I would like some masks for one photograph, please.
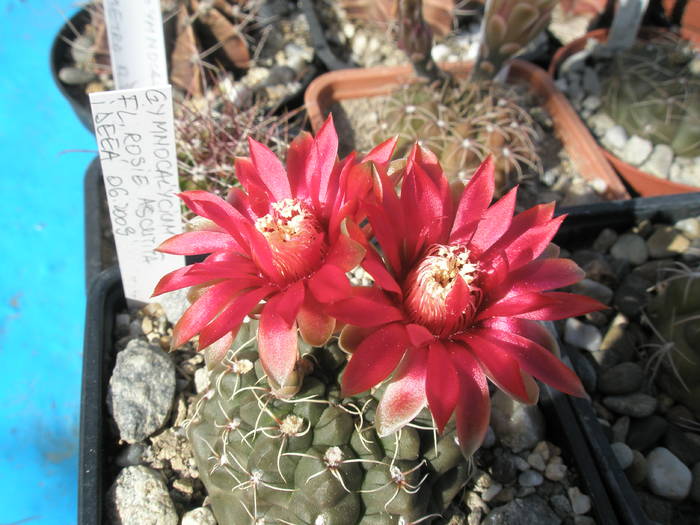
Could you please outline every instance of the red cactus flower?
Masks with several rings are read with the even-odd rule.
[[[581,295],[546,291],[572,284],[583,278],[583,271],[570,260],[556,258],[559,252],[550,244],[564,217],[553,218],[554,205],[539,205],[513,217],[516,188],[489,207],[494,191],[493,161],[489,158],[478,169],[456,205],[435,155],[416,146],[407,160],[400,198],[396,195],[391,181],[378,169],[381,202],[364,206],[383,255],[383,260],[354,225],[350,235],[368,249],[364,266],[375,279],[375,286],[355,289],[352,297],[338,301],[328,310],[340,321],[348,323],[339,336],[342,347],[353,353],[341,381],[344,395],[352,395],[367,390],[393,374],[378,407],[375,421],[380,435],[387,435],[407,423],[427,404],[439,431],[443,430],[455,409],[458,440],[465,455],[471,455],[482,442],[488,424],[490,408],[487,378],[516,399],[526,403],[535,403],[539,392],[533,377],[576,397],[586,395],[577,376],[552,354],[554,342],[540,322],[581,315],[605,307],[599,302]]]
[[[185,255],[211,254],[204,261],[169,273],[158,283],[154,295],[192,286],[201,286],[197,298],[174,327],[172,344],[175,348],[199,334],[199,348],[212,347],[216,358],[222,359],[246,315],[258,310],[261,301],[266,300],[260,315],[258,342],[261,362],[273,385],[280,388],[286,385],[297,359],[297,327],[302,338],[312,345],[323,345],[335,329],[335,319],[327,314],[325,304],[345,298],[352,292],[345,273],[362,261],[365,251],[362,245],[340,232],[344,219],[358,212],[357,201],[369,183],[370,160],[380,165],[388,162],[395,142],[389,140],[376,148],[360,164],[352,154],[342,161],[337,160],[338,139],[330,117],[315,138],[303,133],[288,147],[287,170],[270,150],[254,140],[249,140],[251,158],[236,158],[235,172],[245,191],[233,189],[226,201],[205,191],[187,191],[179,196],[194,213],[208,220],[198,230],[174,236],[158,247],[161,252]]]

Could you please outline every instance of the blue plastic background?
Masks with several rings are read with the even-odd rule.
[[[0,0],[0,162],[0,347],[0,524],[74,524],[77,520],[77,476],[81,362],[85,299],[82,183],[85,170],[93,154],[66,150],[95,150],[95,141],[77,120],[51,80],[48,55],[53,38],[63,23],[75,10],[75,3],[67,0]]]

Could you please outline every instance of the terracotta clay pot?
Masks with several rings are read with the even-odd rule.
[[[627,183],[640,195],[645,197],[676,194],[682,193],[697,192],[700,188],[692,186],[673,182],[644,172],[625,162],[602,146],[598,146],[602,153],[610,162]],[[588,40],[593,39],[603,42],[607,41],[608,29],[597,29],[559,49],[553,57],[548,71],[551,78],[556,78],[559,66],[570,56],[584,49]],[[662,34],[664,30],[652,28],[645,28],[640,31],[639,36],[645,38]]]
[[[541,99],[543,105],[551,115],[556,133],[579,173],[587,180],[603,179],[608,188],[603,195],[606,199],[615,200],[631,198],[623,184],[601,153],[594,139],[579,118],[563,94],[557,91],[547,73],[533,64],[513,59],[507,79],[512,82],[520,82],[528,84],[532,92]],[[403,66],[340,70],[324,74],[315,79],[306,90],[305,97],[307,112],[314,130],[318,130],[333,103],[348,99],[372,97],[389,94],[404,84],[413,82],[417,80],[410,65]],[[440,65],[447,71],[456,74],[466,74],[471,68],[471,63],[449,63]]]
[[[680,32],[683,37],[693,42],[700,47],[700,0],[663,0],[662,4],[665,12],[674,25],[680,25]]]

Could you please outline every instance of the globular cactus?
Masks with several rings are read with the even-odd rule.
[[[483,38],[476,64],[473,74],[475,78],[493,78],[501,69],[506,60],[523,50],[547,25],[557,0],[487,0],[482,25],[482,32]]]
[[[649,308],[649,319],[655,330],[657,336],[661,341],[659,352],[664,352],[668,357],[665,363],[665,369],[660,377],[661,385],[671,397],[688,406],[694,413],[696,417],[700,417],[700,267],[693,269],[685,266],[673,276],[657,286],[659,293],[651,302]]]
[[[477,83],[464,80],[454,79],[440,85],[435,89],[427,89],[424,83],[405,86],[387,99],[380,113],[381,128],[374,140],[393,135],[399,135],[398,151],[403,155],[416,140],[430,149],[437,155],[443,169],[451,184],[459,189],[468,179],[479,164],[489,155],[494,155],[497,171],[496,180],[498,188],[502,190],[523,177],[525,172],[540,173],[541,162],[535,146],[537,134],[532,117],[514,101],[515,97],[508,88],[497,83]]]
[[[341,399],[338,376],[346,361],[345,355],[333,341],[324,348],[305,347],[297,368],[304,382],[298,393],[288,399],[272,393],[259,361],[255,341],[255,321],[243,325],[227,357],[210,371],[210,387],[200,398],[187,430],[200,473],[219,524],[232,525],[269,524],[322,525],[388,525],[428,523],[448,506],[468,479],[468,467],[455,440],[454,429],[448,429],[438,437],[432,429],[432,420],[426,410],[409,426],[394,434],[380,438],[372,427],[377,400],[371,394]]]
[[[650,42],[639,42],[628,50],[614,55],[604,71],[602,102],[605,110],[615,121],[623,126],[629,135],[637,135],[656,143],[669,145],[677,155],[690,157],[700,155],[700,74],[691,67],[692,60],[697,61],[694,50],[680,40],[667,36]]]

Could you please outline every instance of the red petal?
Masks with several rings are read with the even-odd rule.
[[[503,317],[519,315],[542,311],[543,308],[548,306],[557,305],[556,301],[552,299],[548,299],[544,297],[545,294],[533,292],[519,295],[500,300],[480,312],[477,317],[477,320],[483,320],[492,317]]]
[[[290,374],[293,370],[298,357],[297,322],[287,323],[277,311],[278,304],[280,299],[275,295],[265,306],[261,314],[258,332],[258,344],[260,360],[264,370],[275,386],[280,387],[285,386]]]
[[[154,296],[192,286],[205,284],[224,279],[229,280],[234,280],[239,290],[250,287],[256,286],[261,283],[261,278],[239,271],[235,268],[209,268],[207,263],[200,263],[194,265],[181,268],[165,275],[156,286],[152,296]],[[197,268],[201,265],[201,269]]]
[[[389,163],[396,147],[398,137],[393,137],[388,139],[372,149],[362,160],[362,163],[373,162],[380,165],[380,166]]]
[[[365,339],[360,345],[349,360],[342,377],[342,394],[345,398],[367,390],[382,381],[394,370],[404,354],[408,346],[408,339],[403,325],[395,323],[381,327]]]
[[[513,271],[534,260],[545,250],[556,233],[565,217],[563,215],[553,219],[547,223],[531,228],[520,236],[505,249],[511,271]]]
[[[172,344],[172,348],[177,348],[189,340],[196,334],[221,311],[221,310],[240,290],[240,285],[235,282],[226,281],[212,286],[186,310],[173,329]]]
[[[269,148],[249,137],[248,141],[252,163],[255,167],[259,177],[277,201],[292,197],[291,189],[285,168],[275,154]]]
[[[428,329],[421,325],[412,323],[406,325],[407,334],[413,346],[418,347],[425,345],[434,340],[435,340],[435,337]]]
[[[608,308],[607,306],[592,298],[582,295],[560,292],[547,292],[539,294],[545,304],[536,310],[532,310],[516,315],[520,318],[534,320],[557,320],[584,315],[591,312]]]
[[[385,437],[399,430],[413,419],[426,404],[426,349],[412,349],[406,353],[399,366],[394,377],[387,387],[381,398],[376,411],[375,422],[377,432],[380,437]]]
[[[342,350],[348,353],[354,353],[359,345],[370,335],[378,329],[375,327],[363,328],[352,325],[345,325],[342,329],[339,336],[339,345]]]
[[[322,303],[332,303],[346,299],[351,296],[352,292],[351,286],[344,271],[337,267],[331,264],[324,264],[307,282],[307,286],[317,300]]]
[[[303,281],[297,281],[289,286],[287,289],[279,294],[279,298],[277,302],[277,311],[288,324],[292,324],[300,310],[305,298],[305,289]]]
[[[191,211],[202,217],[209,219],[228,232],[233,236],[240,246],[247,247],[247,242],[243,235],[250,223],[246,218],[232,206],[224,200],[217,196],[208,192],[199,190],[182,192],[179,196]]]
[[[494,318],[481,323],[486,327],[491,327],[500,330],[517,334],[533,341],[558,356],[560,352],[557,341],[552,332],[545,327],[541,322],[515,318]]]
[[[325,307],[316,301],[311,294],[307,294],[296,318],[300,334],[304,341],[310,345],[319,347],[325,345],[331,337],[336,325],[335,319],[325,313]]]
[[[271,193],[261,180],[255,166],[249,158],[236,157],[234,161],[234,168],[235,174],[248,194],[248,202],[253,212],[258,216],[264,216],[270,211],[270,203],[274,198]],[[231,198],[231,192],[228,197]]]
[[[501,297],[510,297],[526,293],[550,290],[574,284],[585,277],[585,272],[569,259],[537,259],[508,274],[504,282],[494,289],[487,286],[483,287],[488,290],[488,300],[492,301]]]
[[[345,235],[340,235],[335,243],[331,248],[329,253],[326,259],[326,263],[331,264],[339,268],[344,272],[348,272],[360,264],[365,256],[366,250],[360,243],[351,239]]]
[[[479,447],[483,441],[488,427],[490,415],[490,401],[487,380],[478,362],[467,352],[462,348],[456,345],[449,345],[448,349],[453,357],[452,361],[457,371],[460,382],[459,398],[456,411],[457,434],[462,452],[465,457],[470,457]]]
[[[456,371],[451,361],[450,356],[443,345],[437,341],[430,344],[428,352],[427,375],[425,386],[429,406],[439,433],[442,433],[457,403],[459,395],[459,382]]]
[[[481,337],[467,335],[460,338],[469,348],[478,360],[490,380],[502,390],[522,403],[533,404],[537,402],[537,397],[533,399],[525,384],[518,361],[512,356],[490,341]]]
[[[171,237],[162,243],[156,250],[160,252],[179,255],[193,255],[206,254],[223,250],[232,250],[241,251],[241,248],[231,235],[227,233],[211,231],[194,231],[180,234]]]
[[[535,206],[513,217],[506,232],[483,253],[482,258],[486,260],[494,255],[503,251],[521,236],[531,229],[546,223],[551,220],[554,212],[554,203],[548,203]]]
[[[515,187],[504,196],[488,208],[484,213],[470,241],[470,247],[475,248],[479,252],[483,252],[495,243],[508,229],[513,219],[517,194],[517,187]],[[458,242],[467,240],[460,235],[456,235],[450,238],[450,242]],[[466,234],[470,234],[467,230]]]
[[[550,352],[538,344],[517,334],[489,328],[483,328],[478,331],[478,335],[494,343],[517,359],[523,369],[530,374],[547,384],[563,392],[576,396],[585,397],[585,392],[578,377],[562,362]]]
[[[228,305],[222,310],[218,317],[201,329],[199,339],[198,346],[200,350],[209,346],[221,338],[228,332],[237,331],[247,314],[266,296],[273,290],[268,287],[251,290],[244,293],[237,297]]]
[[[377,326],[404,319],[401,310],[395,307],[382,291],[378,289],[357,287],[352,290],[356,295],[328,306],[328,314],[343,322],[363,327]]]
[[[490,154],[480,165],[462,193],[450,235],[450,241],[470,239],[476,227],[492,200],[494,191],[494,167],[493,158]]]
[[[319,202],[325,203],[328,202],[328,190],[333,169],[337,159],[338,139],[334,126],[332,114],[331,113],[317,133],[313,150],[315,157],[315,163],[316,171],[311,185],[313,196],[317,198]]]
[[[205,360],[209,368],[212,368],[221,363],[226,356],[234,340],[237,333],[237,329],[235,332],[228,332],[222,337],[204,349],[205,355]]]
[[[287,153],[287,174],[289,179],[292,195],[296,197],[298,196],[304,198],[309,196],[304,177],[306,170],[306,166],[313,144],[313,137],[307,132],[302,132],[290,143]]]

